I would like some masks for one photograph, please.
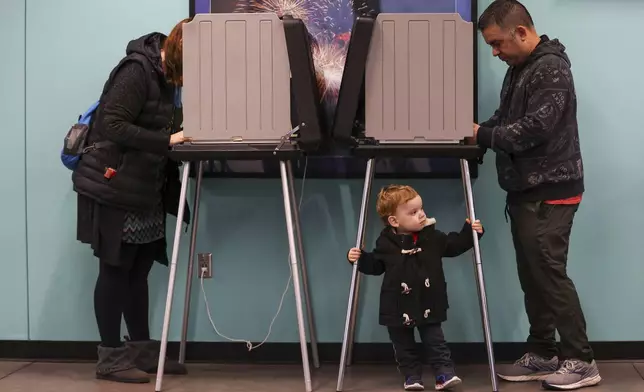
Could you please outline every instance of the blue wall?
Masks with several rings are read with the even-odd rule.
[[[4,206],[0,242],[4,257],[0,283],[0,339],[65,340],[97,340],[91,297],[98,267],[89,250],[75,241],[75,195],[71,189],[70,174],[59,164],[58,155],[63,136],[78,114],[96,98],[110,69],[119,59],[129,38],[154,30],[167,31],[188,13],[187,0],[116,0],[90,3],[79,0],[54,1],[8,0],[0,7],[0,36],[8,37],[0,72],[0,110],[6,147],[0,157],[4,173],[1,197]],[[569,47],[579,98],[579,117],[587,176],[587,193],[576,222],[571,249],[570,272],[578,287],[587,316],[590,338],[595,341],[644,340],[643,284],[637,219],[644,183],[636,165],[644,137],[641,131],[642,94],[641,57],[633,44],[644,32],[638,22],[644,18],[644,4],[629,1],[525,0],[541,31],[557,36]],[[206,281],[206,289],[217,326],[225,335],[262,341],[289,275],[281,193],[278,180],[209,180],[204,187],[198,252],[213,252],[215,278]],[[307,180],[302,215],[319,338],[323,342],[341,341],[350,273],[344,253],[354,243],[362,181]],[[488,231],[482,245],[494,337],[498,341],[523,341],[527,328],[508,227],[503,216],[504,198],[496,183],[492,154],[488,156],[475,185],[477,210]],[[471,257],[446,261],[452,308],[446,330],[450,341],[482,341]],[[460,181],[412,181],[424,196],[429,213],[437,217],[441,229],[459,229],[465,216]],[[479,73],[480,111],[484,117],[494,110],[505,68],[481,41]],[[377,325],[378,278],[365,279],[357,342],[387,341],[386,332]],[[153,334],[159,337],[169,270],[156,266],[151,277],[152,318]],[[293,296],[289,293],[269,341],[297,341]],[[219,340],[209,324],[199,290],[195,287],[190,340]],[[188,238],[185,234],[176,289],[183,293]],[[182,298],[177,295],[171,339],[179,339]],[[372,242],[380,229],[374,220],[368,229],[368,240]],[[634,303],[634,310],[619,305]],[[490,2],[481,0],[480,11]]]
[[[0,339],[28,339],[28,310],[26,224],[25,156],[25,5],[23,0],[10,0],[0,5],[0,36],[9,38],[3,40],[5,45],[2,64],[0,70],[0,85],[2,89],[0,95],[0,117],[4,134],[8,136],[6,146],[0,157],[0,166],[5,171],[1,185],[0,199],[2,203],[2,218],[0,222],[0,248],[3,252],[2,271],[0,275],[0,314],[4,315],[0,324]]]

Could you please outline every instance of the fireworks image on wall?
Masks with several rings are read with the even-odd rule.
[[[319,86],[321,99],[326,99],[335,102],[337,99],[341,83],[344,65],[346,58],[346,49],[331,43],[314,44],[312,54]]]
[[[336,104],[342,77],[348,44],[354,17],[354,10],[360,11],[369,9],[365,0],[237,0],[235,12],[270,12],[275,13],[279,16],[290,15],[295,18],[302,20],[313,38],[312,53],[314,63],[322,100],[332,105]],[[356,8],[355,2],[360,1],[360,6]]]
[[[294,18],[307,22],[311,12],[311,4],[309,0],[238,0],[236,8],[236,12],[266,12],[275,13],[279,16],[290,15]]]

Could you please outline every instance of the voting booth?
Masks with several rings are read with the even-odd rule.
[[[362,248],[376,160],[391,157],[424,158],[450,158],[459,159],[468,218],[475,221],[475,213],[469,166],[483,156],[484,150],[466,140],[473,135],[474,104],[474,32],[472,23],[463,21],[458,14],[387,14],[359,16],[354,22],[332,127],[325,123],[312,59],[310,38],[301,20],[269,13],[199,14],[183,28],[184,61],[183,112],[185,136],[192,141],[172,148],[171,158],[183,162],[181,198],[185,200],[191,167],[195,168],[194,218],[192,224],[180,359],[184,362],[191,287],[194,273],[195,249],[204,161],[264,159],[279,162],[303,367],[305,390],[311,392],[312,386],[304,314],[308,318],[313,364],[318,368],[317,342],[293,182],[292,159],[316,152],[329,140],[348,148],[352,156],[367,160],[356,245]],[[161,392],[185,202],[180,204],[172,254],[156,386],[156,391]],[[351,363],[360,281],[359,272],[354,264],[349,294],[337,386],[337,391],[343,391],[345,368]],[[473,230],[474,248],[473,254],[484,335],[489,362],[492,391],[498,391],[478,236]]]
[[[375,17],[367,16],[357,17],[352,30],[333,129],[333,136],[338,142],[350,144],[354,157],[368,158],[359,217],[356,247],[363,248],[368,209],[376,159],[391,157],[438,157],[459,159],[468,218],[475,221],[475,213],[469,166],[485,154],[478,146],[468,143],[467,139],[473,137],[474,101],[474,60],[473,56],[474,32],[472,23],[463,21],[459,14],[381,13]],[[354,264],[349,295],[337,387],[337,391],[342,391],[346,366],[350,364],[355,331],[360,277],[356,264]],[[476,273],[483,329],[489,362],[492,391],[498,391],[479,242],[476,232],[472,231],[474,242],[473,256]]]
[[[195,249],[204,161],[219,159],[235,160],[262,159],[279,161],[298,325],[306,392],[312,391],[305,322],[308,318],[314,366],[319,366],[316,338],[301,237],[299,218],[293,183],[292,159],[316,150],[325,137],[328,129],[323,122],[308,33],[302,21],[286,16],[280,19],[275,13],[236,14],[199,14],[183,27],[183,88],[182,92],[184,135],[193,139],[189,142],[175,146],[170,153],[172,159],[183,162],[180,198],[185,200],[191,167],[196,167],[194,207],[180,352],[180,362],[184,362],[191,289],[195,262]],[[168,288],[161,343],[161,349],[155,391],[161,392],[168,338],[183,214],[186,203],[180,203],[171,259]]]

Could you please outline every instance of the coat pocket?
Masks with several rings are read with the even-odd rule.
[[[400,319],[402,320],[402,314],[400,311],[401,304],[400,301],[401,294],[399,291],[389,290],[382,290],[380,294],[380,303],[379,312],[380,318],[392,321]]]

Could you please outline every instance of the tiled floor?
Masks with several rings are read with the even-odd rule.
[[[242,391],[265,392],[304,392],[304,388],[301,367],[262,365],[255,366],[235,365],[189,365],[190,375],[181,377],[166,376],[163,391],[172,392],[231,392]],[[0,362],[0,392],[149,392],[154,391],[154,383],[139,385],[126,385],[94,380],[93,375],[93,364],[51,363],[22,363]],[[395,368],[390,366],[355,366],[348,369],[344,385],[344,392],[358,392],[402,391],[401,381],[398,377]],[[585,389],[589,392],[644,392],[644,363],[612,363],[600,363],[600,370],[604,381],[599,387]],[[473,367],[459,367],[459,374],[465,380],[459,391],[476,392],[491,392],[486,366]],[[337,365],[327,364],[314,372],[313,382],[315,391],[324,392],[336,391]],[[505,392],[518,392],[537,391],[541,389],[538,383],[516,384],[501,383],[499,390]]]

